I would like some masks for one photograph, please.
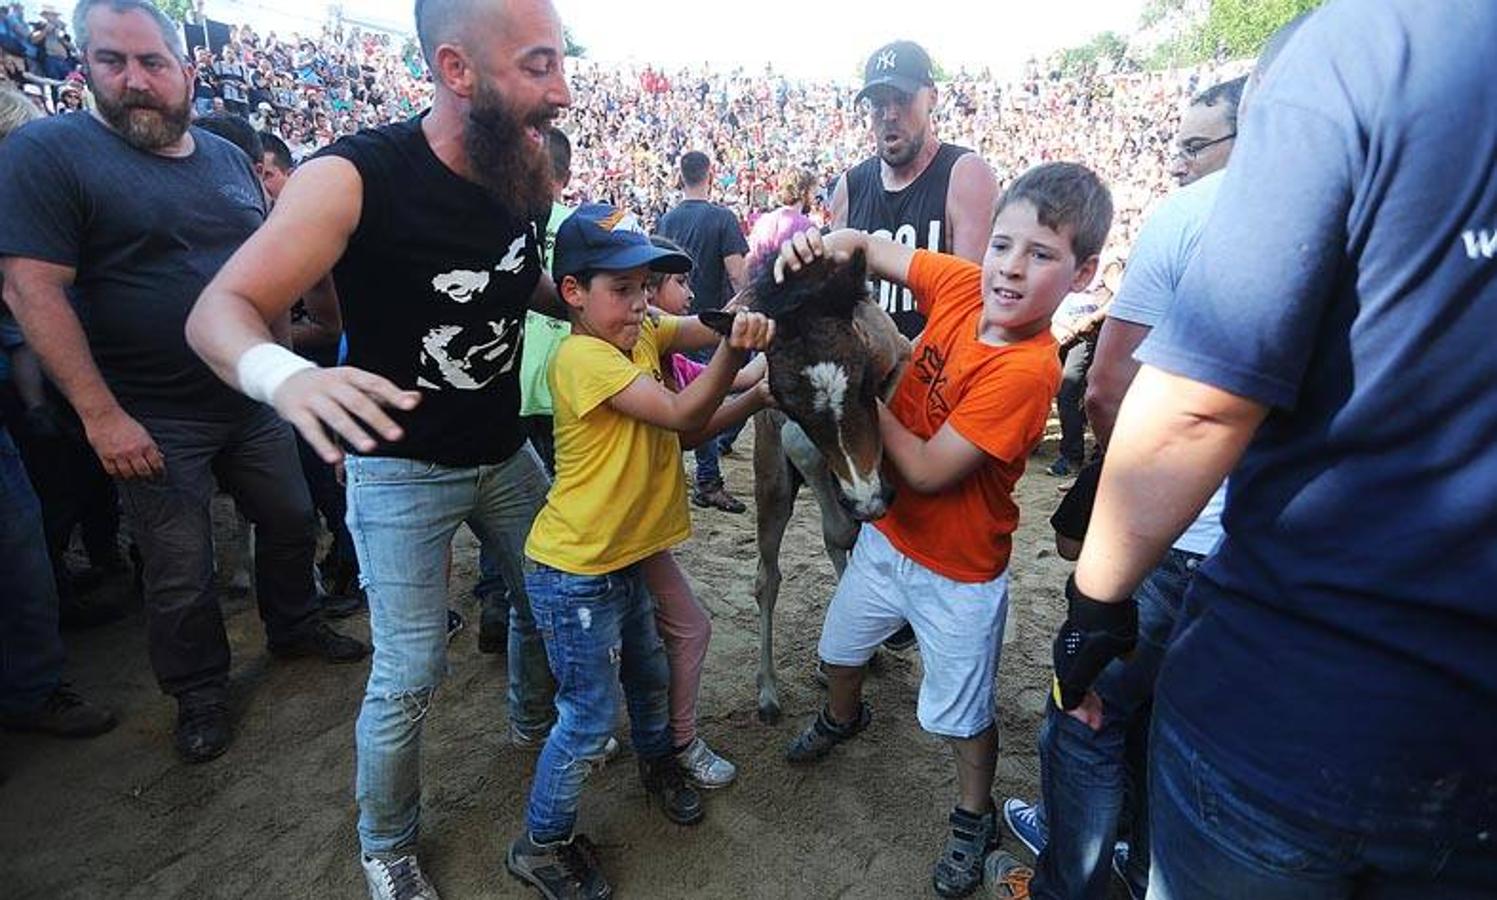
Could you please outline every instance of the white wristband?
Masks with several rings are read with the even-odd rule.
[[[314,363],[275,343],[265,342],[256,345],[243,353],[237,361],[236,372],[241,392],[254,399],[269,404],[275,392],[287,378],[301,371],[317,367]]]

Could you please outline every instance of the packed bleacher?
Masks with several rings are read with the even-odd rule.
[[[676,168],[682,152],[704,149],[715,159],[716,193],[749,230],[759,214],[773,207],[779,177],[797,166],[811,170],[825,188],[816,197],[824,206],[836,177],[867,154],[867,115],[854,101],[856,83],[797,79],[766,71],[661,70],[575,59],[568,62],[573,105],[559,122],[577,148],[567,202],[594,200],[629,207],[652,223],[681,197]],[[1126,255],[1144,211],[1173,185],[1167,169],[1179,111],[1200,89],[1245,71],[1246,62],[1155,72],[1067,77],[1051,64],[1030,61],[1022,78],[1009,84],[961,72],[940,86],[936,123],[940,137],[979,151],[1004,184],[1035,163],[1064,159],[1085,162],[1109,183],[1117,208],[1109,255]],[[244,24],[228,28],[226,41],[214,47],[189,46],[197,70],[193,113],[230,112],[283,139],[297,162],[344,134],[410,117],[430,104],[431,83],[415,40],[338,24],[325,25],[316,36],[263,30]],[[85,89],[63,19],[48,12],[33,21],[16,5],[6,21],[5,72],[46,112],[64,113],[85,107]],[[51,22],[61,41],[30,43]],[[48,55],[59,45],[69,48],[62,61]]]

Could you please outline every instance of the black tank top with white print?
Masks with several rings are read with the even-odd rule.
[[[392,414],[406,433],[401,441],[381,444],[371,455],[400,457],[456,466],[496,463],[513,454],[525,440],[518,426],[520,353],[525,309],[541,274],[538,223],[513,217],[482,188],[449,170],[433,153],[417,119],[341,138],[321,153],[350,160],[364,182],[361,220],[334,272],[348,347],[347,364],[382,375],[401,388],[420,391],[422,399],[414,411]]]

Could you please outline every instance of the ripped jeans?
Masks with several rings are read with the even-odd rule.
[[[520,585],[523,543],[550,484],[529,444],[499,464],[470,467],[453,467],[394,457],[347,457],[347,523],[354,542],[369,603],[373,653],[371,671],[356,728],[358,827],[363,853],[387,853],[412,848],[417,840],[420,800],[420,746],[423,723],[437,687],[447,672],[448,551],[456,530],[465,521],[507,575],[506,582]],[[543,646],[522,590],[512,594],[508,655],[508,709],[511,725],[528,735],[544,734],[554,718],[553,685]]]
[[[671,753],[668,693],[670,673],[664,646],[657,631],[652,602],[639,565],[598,576],[575,575],[537,563],[526,575],[526,588],[557,684],[556,701],[558,719],[539,757],[526,814],[526,824],[533,841],[548,842],[570,838],[574,827],[582,787],[594,764],[601,759],[617,718],[617,685],[621,680],[628,707],[633,747],[641,759],[661,758]]]

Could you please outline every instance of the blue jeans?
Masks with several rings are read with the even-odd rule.
[[[1111,874],[1110,859],[1121,816],[1128,811],[1130,850],[1129,880],[1139,894],[1147,884],[1148,836],[1145,773],[1147,733],[1155,681],[1187,590],[1203,557],[1173,548],[1138,588],[1139,641],[1130,658],[1110,663],[1093,685],[1103,704],[1104,722],[1097,732],[1050,704],[1039,737],[1043,802],[1048,839],[1038,860],[1030,894],[1037,898],[1106,900]]]
[[[1497,896],[1497,835],[1489,831],[1456,838],[1436,833],[1441,797],[1408,797],[1408,828],[1371,828],[1359,834],[1336,830],[1259,798],[1213,766],[1174,725],[1169,708],[1161,705],[1153,719],[1149,781],[1153,845],[1148,897],[1152,900],[1215,898],[1266,900],[1324,900],[1328,898],[1416,898],[1423,900],[1472,900]],[[1284,744],[1281,752],[1292,753],[1297,749]]]
[[[519,561],[532,520],[543,502],[549,483],[528,443],[502,463],[473,467],[453,467],[399,458],[349,456],[346,463],[348,521],[368,598],[374,652],[370,676],[356,728],[359,834],[365,854],[410,849],[417,841],[420,796],[419,755],[422,726],[436,688],[447,672],[446,622],[449,548],[457,528],[465,521],[501,565],[513,569],[513,583],[520,584]],[[551,699],[554,689],[543,646],[522,591],[514,593],[508,651],[508,708],[512,725],[526,734],[544,734],[554,715]]]
[[[4,584],[0,586],[0,680],[0,713],[27,713],[36,709],[60,686],[64,655],[58,624],[58,596],[43,531],[41,509],[18,452],[7,430],[0,424],[0,572],[4,572]]]
[[[557,684],[556,702],[558,718],[539,757],[525,819],[530,834],[538,843],[566,839],[572,835],[582,785],[613,731],[617,710],[616,684],[622,682],[629,712],[632,743],[641,760],[667,756],[672,749],[669,731],[669,668],[664,646],[657,631],[651,598],[638,565],[597,577],[576,575],[538,564],[526,577],[526,586]]]

